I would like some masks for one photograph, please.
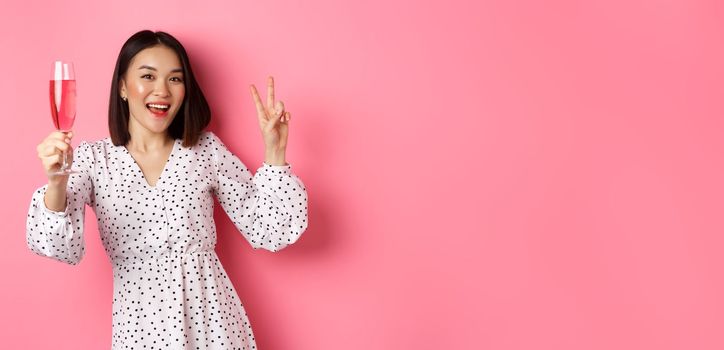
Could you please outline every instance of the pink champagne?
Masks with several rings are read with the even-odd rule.
[[[57,130],[66,131],[71,130],[73,125],[76,114],[76,80],[50,80],[50,97],[51,111],[54,124]]]

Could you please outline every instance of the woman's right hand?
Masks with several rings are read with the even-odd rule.
[[[59,170],[63,162],[63,151],[67,151],[68,153],[67,157],[69,165],[72,164],[73,156],[73,150],[70,145],[73,135],[72,131],[66,133],[59,131],[52,131],[37,147],[37,152],[42,164],[48,178],[49,182],[60,183],[67,181],[69,175],[54,175],[53,173]]]

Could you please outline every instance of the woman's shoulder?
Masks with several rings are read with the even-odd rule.
[[[223,143],[221,140],[214,132],[206,130],[201,133],[198,144],[199,145],[203,147],[217,147],[223,145]]]
[[[200,138],[200,142],[218,142],[219,140],[218,136],[212,131],[208,130],[206,130],[201,133]]]
[[[77,147],[76,146],[76,151],[98,153],[107,153],[110,149],[122,146],[114,146],[112,142],[110,137],[94,140],[86,140],[80,141]]]
[[[73,152],[74,156],[74,162],[88,162],[94,164],[105,164],[110,160],[117,157],[121,149],[113,145],[110,137],[94,140],[85,140],[78,142],[78,144],[74,146]]]
[[[194,145],[189,148],[189,150],[195,153],[200,155],[209,154],[213,154],[222,144],[219,138],[211,131],[202,131],[199,136],[198,140]]]

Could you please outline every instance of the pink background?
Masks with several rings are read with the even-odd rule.
[[[277,254],[252,250],[217,206],[218,252],[248,311],[260,349],[724,349],[724,238],[724,165],[724,102],[724,4],[715,0],[471,1],[368,0],[351,2],[315,0],[307,1],[147,1],[81,2],[62,6],[53,1],[4,3],[0,20],[0,96],[5,126],[0,142],[2,161],[0,338],[5,349],[108,349],[111,331],[111,269],[99,240],[93,213],[88,210],[87,255],[78,267],[68,266],[33,255],[25,246],[25,220],[31,193],[46,181],[34,149],[52,127],[46,95],[51,60],[59,58],[75,61],[79,95],[75,143],[105,137],[109,83],[116,55],[126,37],[143,28],[169,31],[185,44],[215,116],[211,127],[252,170],[263,160],[262,143],[247,85],[263,85],[267,73],[277,77],[278,94],[293,114],[288,159],[310,192],[310,227],[298,243]]]

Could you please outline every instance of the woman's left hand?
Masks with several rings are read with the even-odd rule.
[[[275,101],[273,76],[268,78],[267,97],[266,105],[263,104],[256,88],[253,84],[250,87],[256,106],[259,124],[262,132],[266,150],[265,161],[271,165],[285,165],[285,160],[284,158],[286,149],[288,136],[288,123],[292,114],[285,110],[284,105],[282,101]]]

